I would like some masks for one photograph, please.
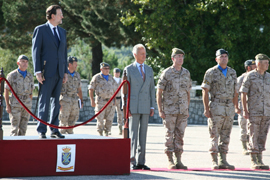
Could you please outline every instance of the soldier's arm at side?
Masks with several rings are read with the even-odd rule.
[[[245,119],[249,119],[249,113],[247,109],[247,100],[246,102],[247,93],[246,92],[242,92],[241,95],[241,100],[243,108],[243,116]]]
[[[209,95],[208,94],[209,90],[206,88],[202,88],[203,101],[204,107],[204,115],[208,118],[212,117],[211,116],[209,109]]]
[[[83,108],[83,101],[82,90],[80,86],[78,89],[78,95],[81,101],[81,108]]]
[[[11,108],[9,102],[9,90],[7,89],[5,89],[4,94],[6,105],[6,109],[7,113],[10,113],[11,112]]]
[[[94,107],[96,106],[94,98],[94,89],[89,89],[89,95],[91,103],[91,106]]]
[[[164,119],[165,118],[165,114],[162,110],[162,96],[163,90],[159,88],[157,90],[156,96],[157,100],[157,104],[159,113],[159,116]]]
[[[235,91],[233,101],[235,107],[235,111],[238,115],[239,113],[240,115],[241,111],[238,106],[238,93],[236,89]]]

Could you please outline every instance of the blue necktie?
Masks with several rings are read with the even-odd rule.
[[[56,40],[57,44],[58,47],[60,43],[60,41],[56,32],[56,27],[53,28],[54,32],[54,36]]]

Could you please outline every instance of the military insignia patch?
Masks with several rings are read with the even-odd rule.
[[[72,149],[71,148],[67,146],[61,149],[65,152],[62,152],[62,162],[64,165],[68,165],[70,163],[71,157],[71,152],[68,152]]]
[[[74,144],[70,144],[66,145],[57,145],[57,161],[56,172],[74,172],[75,167],[76,145]]]
[[[73,58],[73,61],[75,61],[75,58]]]

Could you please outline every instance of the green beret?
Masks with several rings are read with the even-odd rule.
[[[104,62],[100,63],[100,68],[102,69],[104,67],[109,67],[111,66],[107,63]]]
[[[75,60],[77,62],[78,61],[76,57],[72,56],[69,56],[68,58],[68,62],[71,63],[73,63]]]
[[[173,48],[172,51],[171,57],[173,57],[178,54],[182,54],[185,55],[184,51],[181,49],[177,48]]]
[[[270,60],[270,59],[267,55],[263,54],[259,53],[261,54],[257,54],[255,57],[255,59],[260,61],[261,60]]]

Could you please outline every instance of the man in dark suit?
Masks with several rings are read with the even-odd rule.
[[[67,81],[67,52],[66,35],[66,31],[62,28],[57,25],[62,24],[63,14],[60,6],[56,5],[52,5],[46,9],[46,15],[47,23],[41,25],[36,27],[33,34],[32,43],[32,55],[34,68],[34,72],[38,81],[41,86],[39,100],[38,113],[38,117],[47,123],[49,111],[49,106],[51,106],[50,112],[50,123],[54,125],[59,125],[59,120],[58,118],[60,105],[59,100],[62,84]],[[46,138],[47,127],[42,123],[38,122],[37,129],[40,138]],[[64,136],[60,134],[59,130],[51,127],[51,138],[64,138]],[[44,69],[44,75],[42,73]],[[46,64],[43,63],[46,61]]]
[[[145,158],[146,140],[149,116],[153,116],[154,112],[155,98],[155,91],[154,76],[152,68],[144,64],[146,57],[146,52],[145,47],[141,44],[136,44],[133,49],[133,54],[136,61],[125,68],[127,75],[127,79],[130,83],[131,88],[130,89],[130,107],[129,111],[130,115],[129,123],[131,143],[131,155],[130,159],[132,167],[132,169],[137,169],[150,170],[150,168],[145,165]],[[138,152],[138,157],[136,160],[136,152]]]

